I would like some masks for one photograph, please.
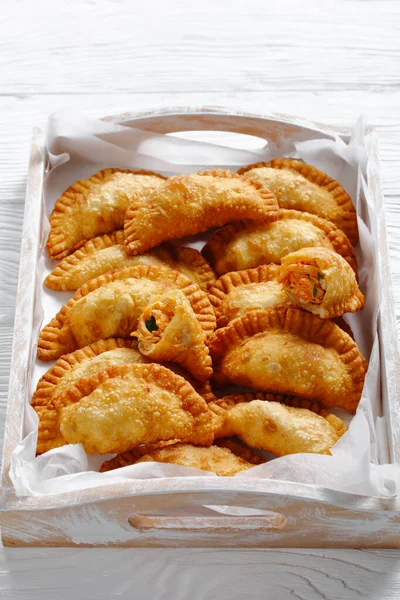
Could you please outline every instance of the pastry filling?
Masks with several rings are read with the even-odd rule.
[[[323,273],[321,273],[315,260],[309,263],[300,262],[291,264],[288,268],[282,282],[290,294],[302,301],[311,304],[318,305],[323,302],[326,291],[326,282]]]
[[[155,306],[149,307],[143,312],[138,324],[137,331],[137,336],[141,342],[149,342],[156,345],[162,338],[167,327],[171,321],[174,315],[173,307],[169,305],[169,302],[164,302],[162,308],[162,309]]]

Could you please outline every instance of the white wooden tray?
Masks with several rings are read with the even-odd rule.
[[[11,453],[22,438],[24,404],[28,362],[30,354],[37,256],[40,237],[40,209],[46,163],[43,132],[35,129],[30,160],[21,253],[21,259],[2,471],[2,544],[10,546],[113,546],[326,547],[400,547],[400,499],[368,498],[297,483],[272,481],[261,479],[194,477],[143,480],[48,496],[18,498],[8,475]],[[273,140],[283,135],[300,140],[320,137],[322,132],[333,131],[347,140],[350,132],[279,115],[263,116],[202,107],[194,109],[171,109],[149,113],[117,115],[106,119],[161,133],[196,130],[222,130],[248,134]],[[379,320],[379,334],[383,372],[382,383],[383,410],[388,424],[390,463],[400,462],[400,367],[394,306],[391,295],[389,265],[385,223],[381,218],[377,244],[383,283],[384,301]],[[226,505],[263,509],[267,514],[253,516],[190,516],[190,511],[206,505]],[[367,134],[369,158],[368,163],[368,185],[376,200],[382,204],[383,200],[379,178],[379,166],[375,133],[371,129]],[[171,508],[186,515],[177,517],[162,515]]]

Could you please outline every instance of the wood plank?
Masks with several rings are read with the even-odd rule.
[[[398,600],[400,593],[400,574],[398,553],[389,551],[331,550],[260,550],[188,549],[182,550],[160,549],[60,549],[54,548],[32,549],[6,549],[0,549],[0,586],[6,600],[54,600],[55,595],[60,600],[68,600],[77,594],[79,584],[79,598],[90,600],[113,600],[119,598],[142,598],[141,591],[149,598],[159,600],[188,598],[189,590],[191,599],[239,600],[260,598],[274,600]]]
[[[305,4],[286,0],[266,4],[264,0],[230,3],[207,0],[194,4],[189,0],[181,0],[173,4],[151,0],[141,4],[139,11],[124,2],[82,2],[34,3],[25,0],[10,4],[0,23],[2,92],[9,94],[31,94],[103,92],[111,87],[114,92],[180,92],[257,91],[278,88],[282,90],[390,90],[398,86],[400,4],[392,2],[369,2],[347,1],[338,4],[332,1],[308,0]]]

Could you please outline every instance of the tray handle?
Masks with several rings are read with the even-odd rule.
[[[181,530],[187,532],[202,532],[211,531],[214,533],[224,533],[230,530],[245,531],[249,530],[254,531],[277,530],[283,529],[286,525],[288,521],[286,517],[280,513],[270,511],[266,512],[262,515],[232,516],[234,515],[218,516],[188,516],[184,517],[170,516],[154,516],[133,514],[128,519],[129,524],[135,529],[141,532],[151,531],[153,533],[156,531],[176,531]]]

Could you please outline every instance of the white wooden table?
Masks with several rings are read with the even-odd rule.
[[[44,126],[47,116],[55,110],[66,108],[97,116],[137,109],[173,105],[228,105],[251,111],[291,113],[328,123],[349,125],[362,113],[378,128],[396,305],[400,317],[400,2],[396,0],[290,0],[200,0],[145,0],[2,0],[0,22],[0,384],[0,430],[3,434],[27,165],[32,125]],[[393,551],[321,550],[180,550],[0,549],[0,597],[5,600],[126,599],[182,600],[262,598],[268,600],[398,599],[400,595],[400,553]]]

